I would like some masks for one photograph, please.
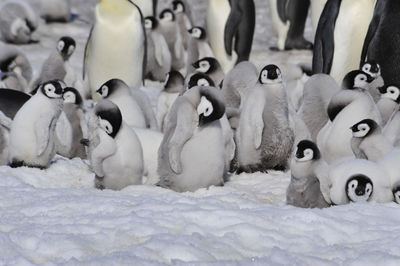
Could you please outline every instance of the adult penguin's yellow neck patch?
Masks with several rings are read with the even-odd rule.
[[[131,13],[134,6],[128,1],[130,0],[100,0],[100,2],[97,7],[98,7],[99,11],[102,15],[107,15],[121,17],[125,16]]]

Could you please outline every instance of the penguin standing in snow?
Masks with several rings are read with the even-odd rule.
[[[132,88],[140,88],[143,82],[146,66],[146,36],[144,26],[144,20],[141,12],[137,5],[129,0],[102,0],[95,8],[95,19],[86,46],[83,73],[84,80],[87,80],[92,96],[95,97],[96,91],[100,86],[110,79],[117,78],[122,80]]]
[[[188,31],[190,34],[188,41],[187,57],[186,66],[187,75],[194,72],[194,68],[193,64],[201,58],[206,57],[212,57],[213,55],[212,51],[208,43],[206,32],[202,27],[193,27]]]
[[[83,100],[80,94],[76,89],[71,87],[64,88],[63,96],[64,104],[63,110],[72,128],[72,140],[70,153],[68,157],[70,158],[79,157],[85,160],[86,154],[84,147],[80,143],[80,141],[83,137],[86,130],[86,121],[84,116],[83,107]]]
[[[160,94],[158,98],[157,109],[157,117],[158,127],[162,133],[164,132],[166,125],[168,114],[174,102],[179,95],[184,89],[184,82],[185,84],[184,78],[180,72],[176,71],[172,71],[167,74],[167,76],[163,91]]]
[[[399,75],[400,71],[400,67],[398,63],[400,60],[400,53],[399,49],[400,41],[398,37],[400,33],[400,19],[398,15],[400,11],[400,5],[399,1],[393,0],[377,0],[372,20],[370,20],[368,31],[365,38],[361,56],[361,65],[366,61],[374,61],[380,64],[382,77],[386,84],[400,84],[400,79]]]
[[[378,125],[382,125],[382,119],[378,109],[371,96],[368,92],[369,84],[374,80],[369,75],[359,70],[355,70],[348,73],[344,79],[342,85],[342,89],[335,93],[331,99],[328,106],[328,121],[318,134],[317,139],[317,144],[320,149],[324,159],[330,164],[335,161],[349,156],[353,156],[353,152],[351,148],[351,142],[352,134],[349,128],[360,121],[367,118],[375,120]]]
[[[369,87],[369,92],[374,100],[374,102],[378,102],[381,96],[379,89],[380,88],[384,86],[384,81],[381,75],[381,69],[379,64],[373,61],[366,61],[362,66],[360,70],[361,70],[368,74],[375,80],[371,82],[371,83]]]
[[[88,122],[94,124],[89,126],[95,131],[91,133],[92,139],[81,141],[89,147],[90,152],[88,158],[95,173],[95,187],[99,189],[107,189],[120,190],[129,185],[137,185],[142,183],[143,169],[143,151],[139,140],[133,129],[123,122],[121,113],[115,104],[107,100],[102,100],[95,107],[91,118]]]
[[[159,22],[155,17],[145,17],[145,24],[147,40],[147,59],[146,78],[155,81],[164,81],[166,74],[171,70],[172,58],[171,53],[169,50],[168,45],[164,37],[160,31]]]
[[[379,88],[379,92],[381,93],[381,99],[377,102],[377,106],[381,114],[382,118],[382,125],[386,125],[387,121],[392,117],[393,113],[397,111],[399,109],[400,97],[400,90],[397,86],[391,85],[386,85],[384,86]]]
[[[315,38],[313,52],[313,73],[323,73],[330,74],[339,84],[348,72],[359,68],[363,45],[374,10],[375,4],[375,0],[360,0],[356,1],[350,0],[329,0],[326,4],[320,18]]]
[[[288,101],[285,89],[282,82],[282,77],[280,69],[275,65],[267,65],[261,71],[258,82],[248,95],[243,106],[240,116],[239,127],[236,133],[237,146],[238,150],[238,161],[240,166],[238,172],[247,172],[266,171],[269,169],[284,170],[287,168],[288,162],[294,141],[294,133],[289,121]]]
[[[42,168],[47,168],[55,154],[55,129],[57,121],[62,111],[63,105],[62,95],[63,90],[59,81],[52,80],[45,83],[40,86],[37,93],[28,100],[15,115],[10,131],[9,150],[9,162],[12,167],[28,166]]]
[[[188,45],[189,35],[188,30],[192,28],[192,23],[186,12],[187,12],[188,5],[187,7],[184,2],[180,0],[175,0],[173,1],[172,2],[172,8],[179,26],[180,31],[182,38],[184,49],[187,50]]]
[[[158,185],[164,187],[169,188],[178,192],[190,191],[194,191],[200,188],[206,188],[212,185],[223,185],[225,159],[224,152],[224,141],[221,127],[219,119],[223,116],[225,109],[222,97],[219,91],[209,87],[194,87],[178,98],[173,105],[169,114],[164,137],[159,150],[158,165],[158,172],[161,179]]]
[[[224,79],[225,75],[219,63],[215,58],[211,57],[205,57],[193,63],[194,70],[197,72],[200,72],[205,74],[209,76],[213,81],[216,85],[222,88],[222,82]]]
[[[59,38],[56,49],[43,64],[41,71],[39,76],[33,84],[32,87],[34,90],[40,84],[48,80],[57,79],[64,81],[68,85],[74,85],[76,80],[76,76],[72,68],[69,63],[69,59],[75,50],[76,46],[76,42],[73,38],[66,36]]]
[[[394,148],[389,141],[382,133],[381,127],[372,119],[364,119],[351,127],[353,137],[351,141],[351,146],[355,156],[360,159],[365,159],[376,162],[386,154],[390,152]]]
[[[183,47],[182,37],[179,31],[179,27],[176,21],[174,13],[169,9],[164,9],[159,16],[160,20],[160,24],[161,30],[167,42],[170,51],[172,56],[172,69],[178,71],[184,68],[185,64],[185,55]]]
[[[152,109],[151,104],[146,94],[139,89],[129,88],[127,84],[123,81],[118,79],[111,79],[102,85],[97,91],[101,98],[110,100],[117,105],[121,112],[124,120],[128,125],[133,126],[145,128],[150,128],[156,130],[158,129],[156,120],[155,115]]]
[[[291,181],[286,193],[286,202],[291,205],[304,208],[322,208],[330,206],[329,187],[328,177],[327,175],[328,165],[321,159],[321,155],[316,144],[308,140],[303,140],[298,143],[296,152],[291,164]],[[325,188],[325,194],[321,193],[321,188]]]

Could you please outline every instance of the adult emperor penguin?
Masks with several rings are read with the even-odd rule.
[[[45,61],[42,66],[39,76],[32,85],[32,89],[35,89],[40,84],[48,80],[57,79],[64,81],[67,85],[71,86],[75,85],[76,79],[77,78],[75,72],[69,62],[69,59],[72,55],[76,47],[76,43],[74,39],[68,36],[63,36],[58,40],[56,48]]]
[[[167,75],[163,90],[160,94],[158,98],[157,109],[157,117],[158,127],[161,132],[164,132],[166,125],[168,114],[173,103],[176,99],[179,96],[180,92],[184,90],[184,82],[185,84],[184,78],[180,72],[176,71],[170,71]]]
[[[186,6],[184,2],[180,0],[175,0],[173,1],[172,2],[172,9],[175,15],[180,31],[182,38],[184,48],[185,48],[186,51],[188,46],[189,35],[188,30],[192,28],[192,23],[188,15],[187,14],[188,6]]]
[[[312,43],[304,39],[304,35],[305,25],[310,4],[310,0],[269,0],[271,16],[274,28],[278,35],[277,49],[281,50],[300,49],[312,49]]]
[[[186,64],[186,75],[190,74],[190,73],[194,72],[194,68],[193,64],[200,59],[204,57],[212,57],[213,53],[208,43],[207,35],[205,30],[201,27],[196,26],[188,30],[190,34],[188,40],[188,44]]]
[[[313,27],[313,35],[315,38],[315,35],[318,25],[319,20],[324,8],[327,1],[328,0],[311,0],[311,19]]]
[[[215,82],[213,83],[222,88],[222,82],[224,79],[225,75],[218,61],[213,57],[205,57],[193,63],[193,66],[196,72],[200,72],[206,74]]]
[[[261,71],[258,82],[248,95],[241,111],[239,125],[236,138],[237,142],[239,167],[238,172],[248,172],[265,171],[269,169],[286,170],[288,162],[294,141],[294,133],[289,121],[288,106],[288,101],[285,89],[282,82],[282,77],[280,69],[275,65],[267,65]]]
[[[161,178],[159,185],[179,192],[194,191],[200,188],[206,188],[213,185],[223,185],[224,167],[225,163],[224,148],[224,143],[221,126],[219,119],[223,116],[225,109],[222,97],[219,91],[214,88],[208,87],[194,87],[178,98],[173,105],[169,115],[163,140],[159,149],[158,166],[158,172]]]
[[[3,2],[0,6],[0,31],[3,38],[6,42],[18,44],[25,44],[33,42],[37,42],[32,35],[38,27],[39,23],[39,19],[37,15],[32,8],[28,2],[21,1],[17,0],[9,0]]]
[[[382,118],[382,125],[384,126],[393,114],[395,111],[396,113],[399,108],[400,98],[400,90],[397,86],[391,85],[386,85],[384,86],[379,88],[379,90],[381,94],[381,99],[377,102],[377,106],[381,114]]]
[[[93,123],[89,126],[95,131],[91,133],[92,139],[85,140],[83,143],[89,146],[90,153],[88,154],[88,158],[95,173],[95,187],[99,189],[107,189],[120,190],[129,185],[137,185],[142,183],[143,169],[143,151],[139,140],[133,129],[132,129],[124,122],[120,111],[117,105],[107,100],[102,100],[96,106],[93,111],[92,118],[90,118],[89,123]]]
[[[102,0],[95,6],[95,18],[93,27],[90,34],[86,45],[83,74],[84,78],[88,80],[88,84],[93,98],[98,88],[107,81],[114,78],[121,79],[132,88],[140,88],[142,83],[145,72],[146,54],[146,37],[143,17],[141,11],[134,3],[129,0]]]
[[[383,156],[391,151],[393,147],[389,141],[382,133],[382,129],[374,120],[370,119],[365,119],[352,126],[351,128],[353,136],[351,140],[351,147],[356,158],[362,159],[366,159],[371,161],[378,162]]]
[[[145,128],[149,128],[157,130],[157,124],[154,113],[151,106],[150,102],[146,94],[139,89],[131,88],[123,81],[119,79],[112,79],[101,85],[97,92],[103,99],[107,99],[111,101],[118,106],[122,114],[124,120],[128,125],[133,126]]]
[[[364,40],[367,34],[369,24],[373,14],[376,0],[361,0],[357,1],[349,0],[328,0],[321,15],[318,26],[314,42],[313,61],[313,72],[330,74],[339,84],[346,74],[353,69],[358,69],[360,65],[360,61]]]
[[[236,63],[238,58],[236,51],[232,51],[232,55],[229,55],[225,49],[225,30],[227,23],[231,10],[229,0],[209,0],[208,8],[207,13],[207,28],[209,36],[209,42],[215,56],[220,63],[225,73],[232,69]]]
[[[71,20],[71,5],[70,0],[40,0],[40,13],[42,18],[47,22],[67,22]]]
[[[249,60],[253,39],[255,27],[255,8],[254,1],[252,0],[243,1],[239,0],[230,0],[229,2],[231,6],[230,13],[225,25],[224,36],[224,41],[226,53],[231,56],[234,50],[238,57],[236,63]]]
[[[62,111],[63,105],[62,95],[63,90],[59,81],[53,80],[45,83],[41,85],[37,93],[28,100],[15,115],[10,131],[9,148],[9,162],[12,167],[28,166],[32,167],[47,168],[55,154],[55,129],[57,121]]]
[[[316,144],[308,140],[303,140],[298,143],[296,152],[291,163],[291,181],[286,192],[286,203],[297,207],[308,208],[322,208],[330,206],[329,186],[328,175],[328,165],[323,160]],[[323,194],[322,189],[325,189],[325,194]]]
[[[334,79],[330,76],[326,74],[315,74],[309,78],[309,80],[305,83],[304,88],[303,94],[302,103],[299,109],[298,113],[301,118],[307,126],[311,134],[311,139],[315,142],[318,134],[321,129],[326,123],[329,119],[327,112],[328,106],[331,99],[334,94],[340,90],[340,87]]]
[[[400,68],[397,63],[400,59],[400,52],[398,48],[400,44],[400,40],[394,37],[400,35],[400,30],[398,26],[400,22],[398,14],[400,11],[400,3],[395,0],[378,0],[375,9],[371,22],[369,25],[368,32],[365,38],[364,44],[361,57],[361,64],[366,61],[374,61],[380,64],[382,77],[386,84],[400,84],[400,76],[399,78]]]
[[[375,80],[370,84],[369,91],[369,92],[373,98],[376,103],[380,99],[381,95],[379,88],[385,86],[384,81],[381,75],[381,69],[379,64],[373,61],[368,61],[362,64],[360,71],[361,70],[370,75]]]
[[[344,79],[342,85],[342,89],[337,92],[331,99],[328,106],[328,112],[329,120],[317,135],[317,144],[325,160],[330,164],[337,160],[353,155],[350,143],[352,136],[350,127],[362,120],[367,118],[375,120],[379,125],[383,125],[380,113],[368,91],[369,85],[373,79],[367,74],[359,70],[355,70],[348,73]]]
[[[33,71],[30,63],[28,59],[24,53],[14,45],[2,45],[0,51],[0,70],[3,75],[0,82],[4,88],[10,88],[22,91],[26,91],[30,82],[32,78]]]
[[[337,205],[346,204],[350,202],[367,201],[382,203],[390,202],[393,201],[393,195],[390,180],[386,171],[380,166],[374,162],[362,159],[354,159],[330,166],[329,177],[332,184],[330,191],[331,202]]]
[[[168,9],[164,9],[159,16],[160,20],[160,24],[161,30],[167,42],[170,51],[172,56],[172,69],[179,71],[185,67],[185,55],[183,47],[182,37],[180,34],[178,25],[174,14],[172,10]]]
[[[86,156],[86,152],[84,146],[80,145],[80,140],[87,134],[87,130],[86,121],[83,109],[83,100],[80,94],[76,89],[71,87],[64,88],[63,98],[64,102],[63,110],[72,128],[72,140],[69,158],[79,157],[85,160]]]
[[[147,40],[147,59],[146,78],[155,81],[164,81],[166,75],[171,69],[172,60],[172,56],[165,38],[160,31],[159,22],[155,17],[145,17],[145,24]]]

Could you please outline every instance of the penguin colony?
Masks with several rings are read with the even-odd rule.
[[[400,204],[400,126],[399,39],[394,37],[400,28],[400,5],[397,0],[329,0],[325,1],[269,0],[270,19],[279,39],[273,50],[307,49],[313,51],[312,70],[307,82],[298,82],[306,73],[300,65],[286,70],[267,62],[260,70],[249,61],[254,33],[256,12],[253,0],[209,0],[204,25],[194,25],[189,1],[173,0],[167,9],[157,10],[157,1],[121,0],[101,0],[94,8],[94,20],[85,49],[82,75],[77,74],[69,62],[77,46],[73,36],[60,36],[36,77],[26,56],[16,45],[41,42],[37,32],[40,19],[67,23],[78,18],[71,11],[70,1],[41,1],[41,14],[37,14],[27,1],[8,0],[0,5],[0,31],[2,41],[10,44],[0,44],[0,163],[12,167],[36,167],[42,169],[50,167],[56,154],[69,158],[79,157],[88,161],[93,172],[95,188],[120,190],[130,185],[149,184],[183,192],[224,185],[232,174],[290,170],[291,180],[287,190],[287,204],[305,208],[320,208],[360,201],[387,202],[394,201]],[[147,81],[158,82],[162,88],[154,109],[146,93]],[[304,38],[305,22],[310,5],[315,34],[314,43]]]

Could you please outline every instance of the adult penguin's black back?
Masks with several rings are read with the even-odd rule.
[[[250,55],[253,39],[255,27],[255,6],[253,0],[229,0],[231,7],[231,11],[225,26],[224,36],[225,48],[228,55],[232,55],[233,41],[234,43],[234,48],[238,56],[237,63],[248,60]]]
[[[334,36],[335,24],[340,8],[341,0],[328,0],[324,8],[319,21],[314,42],[313,54],[313,58],[312,69],[314,74],[318,73],[322,73],[329,74],[332,66],[334,51]]]
[[[378,0],[375,8],[373,17],[369,26],[368,32],[364,44],[361,59],[361,65],[366,61],[376,61],[381,67],[381,74],[385,84],[400,84],[400,5],[400,1],[396,0]]]

